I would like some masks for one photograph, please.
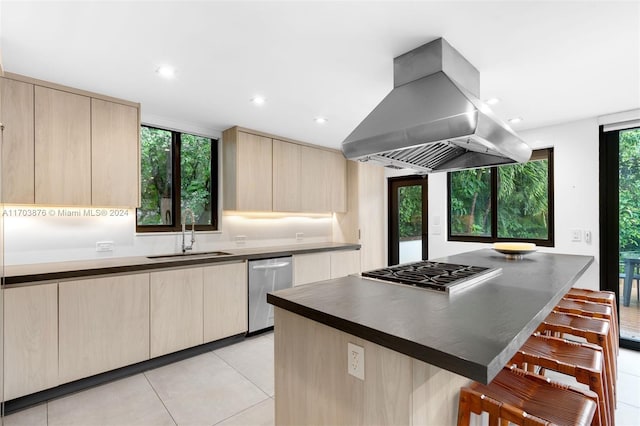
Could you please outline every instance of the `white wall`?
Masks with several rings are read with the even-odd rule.
[[[595,289],[599,288],[599,180],[598,171],[599,159],[598,136],[598,119],[594,118],[559,125],[517,132],[533,149],[550,147],[554,147],[554,166],[555,248],[540,247],[538,251],[558,253],[588,255],[594,256],[594,263],[579,281],[576,286]],[[436,258],[490,246],[490,244],[447,242],[447,173],[429,174],[429,258]],[[590,243],[571,241],[570,229],[578,229],[591,232],[592,238]],[[434,234],[434,223],[439,220],[441,225],[439,234]]]
[[[127,210],[127,216],[119,217],[108,217],[84,215],[86,209],[80,208],[45,208],[45,217],[4,217],[5,229],[5,260],[7,265],[74,260],[173,253],[181,251],[182,233],[150,234],[135,234],[135,210]],[[264,217],[222,216],[222,232],[197,232],[194,250],[205,251],[247,247],[259,247],[318,242],[327,242],[331,240],[332,220],[331,216],[321,217]],[[114,241],[114,251],[105,253],[96,252],[97,241]],[[33,206],[5,206],[5,213],[22,209],[32,210]],[[81,216],[62,216],[59,211],[79,212]],[[239,235],[246,236],[246,242],[242,244],[235,243],[235,237]],[[299,231],[305,234],[302,240],[296,240],[296,235]],[[93,212],[97,209],[87,209]]]

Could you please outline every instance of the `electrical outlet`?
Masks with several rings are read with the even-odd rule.
[[[112,252],[114,248],[114,242],[112,241],[98,241],[100,242],[96,242],[96,252]]]
[[[298,241],[302,241],[304,238],[304,233],[300,232],[298,232],[294,235],[296,235],[296,240]]]
[[[239,245],[243,245],[246,244],[247,236],[245,235],[238,235],[234,237],[235,241],[235,243]]]
[[[581,242],[582,240],[582,230],[580,229],[572,229],[570,230],[571,234],[571,241],[574,242]]]
[[[365,381],[364,370],[364,365],[365,361],[364,354],[364,348],[360,346],[350,343],[348,343],[347,354],[348,370],[348,374],[349,374],[361,380]]]
[[[585,243],[590,244],[591,244],[592,240],[592,235],[591,231],[585,229],[584,234]]]

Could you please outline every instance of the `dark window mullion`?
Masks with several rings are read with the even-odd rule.
[[[181,200],[181,134],[178,132],[172,132],[173,166],[173,176],[172,181],[173,189],[172,206],[174,213],[175,220],[173,224],[174,229],[181,230],[182,217]]]
[[[491,238],[496,239],[498,238],[498,185],[498,167],[491,167],[490,171],[491,181],[491,193],[490,197],[491,199],[490,203],[491,207]]]

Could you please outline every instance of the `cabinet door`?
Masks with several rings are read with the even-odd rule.
[[[4,396],[6,400],[40,391],[58,385],[58,285],[55,283],[4,289],[4,339],[5,366],[4,373]]]
[[[237,173],[236,210],[245,211],[272,211],[272,139],[239,131],[237,146]]]
[[[93,205],[102,206],[116,206],[131,207],[138,206],[139,182],[139,155],[138,136],[139,132],[138,109],[129,106],[97,99],[91,99],[91,182],[92,186],[91,193]]]
[[[308,212],[331,212],[331,187],[332,181],[329,176],[329,170],[327,166],[330,152],[309,147],[301,146],[301,211]]]
[[[316,253],[293,256],[294,262],[294,286],[320,281],[326,280],[331,278],[331,264],[330,255],[327,251],[320,253]]]
[[[299,212],[301,209],[300,196],[301,198],[301,161],[300,145],[277,140],[273,140],[273,210],[280,212]]]
[[[360,250],[346,250],[344,251],[339,251],[331,252],[331,278],[343,277],[348,275],[360,273]]]
[[[203,268],[178,269],[177,270],[154,272],[150,274],[151,291],[150,334],[150,354],[151,358],[202,344],[203,342]]]
[[[327,152],[330,183],[331,199],[331,212],[347,212],[347,165],[346,160],[341,153]]]
[[[246,332],[248,328],[247,269],[246,262],[213,266],[204,268],[204,343]]]
[[[122,276],[97,278],[65,282],[59,283],[59,375],[61,384],[149,359],[149,273]]]
[[[2,191],[3,203],[17,203],[34,204],[34,85],[26,83],[2,78],[0,81],[2,94],[1,107],[2,114],[1,121],[4,126],[2,152]]]
[[[91,141],[90,98],[40,86],[35,86],[35,204],[84,205],[91,205]]]

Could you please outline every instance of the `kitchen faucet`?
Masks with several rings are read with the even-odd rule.
[[[190,208],[186,208],[183,215],[182,220],[182,253],[184,253],[188,250],[192,250],[195,242],[195,219],[194,212]],[[186,246],[185,242],[185,238],[186,218],[187,213],[190,213],[191,219],[191,242],[189,246]]]

